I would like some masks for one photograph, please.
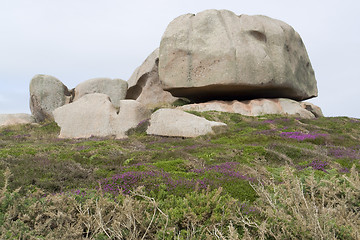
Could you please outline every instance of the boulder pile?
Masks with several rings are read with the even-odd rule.
[[[119,107],[118,105],[119,101],[125,99],[128,86],[127,82],[120,79],[100,78],[96,78],[85,81],[76,86],[75,88],[70,90],[59,80],[53,76],[40,74],[33,77],[30,83],[30,109],[32,114],[37,122],[41,122],[47,120],[54,120],[53,111],[58,108],[76,101],[87,94],[100,93],[108,95],[115,107]]]
[[[303,42],[297,32],[286,23],[264,16],[237,15],[228,10],[208,10],[195,14],[186,14],[178,17],[170,23],[162,37],[159,48],[155,49],[143,63],[134,72],[127,82],[121,79],[95,78],[81,83],[69,90],[60,80],[48,75],[36,75],[30,82],[30,107],[32,116],[0,116],[0,124],[7,122],[39,122],[47,120],[55,120],[61,129],[60,138],[80,138],[114,136],[118,138],[125,138],[131,129],[147,122],[147,134],[178,137],[195,137],[206,134],[214,134],[224,131],[227,126],[223,123],[210,121],[184,111],[218,111],[235,113],[250,116],[256,116],[268,114],[278,114],[295,116],[303,118],[313,118],[323,116],[320,108],[310,103],[301,101],[317,96],[318,92],[314,73]],[[180,102],[185,105],[175,108]],[[151,114],[152,108],[158,110]]]

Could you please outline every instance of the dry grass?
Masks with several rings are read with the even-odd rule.
[[[263,219],[262,221],[251,219],[239,213],[242,222],[246,229],[246,236],[250,231],[253,237],[256,236],[260,239],[269,239],[267,238],[279,239],[360,239],[360,182],[359,175],[354,166],[351,170],[350,177],[345,175],[341,177],[328,180],[316,180],[313,174],[303,182],[295,175],[294,170],[288,167],[281,174],[282,184],[276,184],[274,180],[252,186],[259,196],[258,207],[261,211]]]
[[[136,240],[141,239],[239,239],[236,230],[232,224],[227,218],[229,213],[235,211],[234,199],[221,196],[222,188],[213,191],[205,191],[197,193],[191,193],[188,198],[180,199],[175,199],[184,211],[178,219],[174,216],[169,216],[169,212],[175,215],[179,212],[176,206],[163,210],[159,207],[159,203],[153,198],[146,196],[143,188],[139,187],[129,195],[119,195],[116,199],[97,192],[88,194],[86,198],[68,194],[55,194],[44,197],[44,193],[39,189],[35,189],[25,197],[20,195],[16,191],[11,193],[7,191],[7,184],[11,175],[9,170],[5,170],[5,184],[0,196],[0,224],[0,233],[1,239],[128,239]],[[223,216],[219,221],[215,213],[220,205]],[[180,229],[179,225],[184,225]],[[224,198],[225,202],[221,203]]]
[[[51,195],[30,204],[28,209],[24,212],[20,207],[28,205],[26,198],[21,198],[11,207],[5,215],[5,221],[3,225],[0,229],[1,236],[8,236],[8,239],[37,239],[37,237],[46,237],[46,239],[151,239],[155,239],[156,230],[160,230],[161,223],[167,224],[168,218],[158,207],[154,199],[147,197],[141,193],[141,189],[139,189],[130,196],[126,196],[120,201],[114,201],[100,194],[84,201],[79,201],[75,196],[63,195]],[[39,198],[42,194],[41,191],[31,197]],[[3,194],[2,200],[6,197]]]
[[[116,199],[97,193],[90,194],[85,198],[68,194],[43,196],[43,191],[36,189],[26,197],[21,197],[17,191],[9,193],[7,187],[11,174],[8,169],[4,172],[5,180],[5,185],[1,191],[0,204],[3,215],[1,220],[0,233],[1,239],[182,239],[241,239],[259,239],[360,239],[360,181],[358,173],[353,166],[351,174],[328,180],[317,180],[313,174],[303,180],[299,179],[291,168],[287,167],[281,174],[282,183],[271,179],[252,186],[259,196],[257,207],[261,215],[245,215],[240,209],[238,204],[231,198],[226,198],[221,194],[222,190],[197,192],[188,195],[178,203],[180,208],[176,210],[176,206],[169,206],[145,195],[143,187],[138,188],[129,195],[120,195]],[[184,214],[176,218],[179,209],[184,210]],[[216,210],[221,214],[215,215]]]

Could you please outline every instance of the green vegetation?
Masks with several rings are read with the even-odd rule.
[[[236,114],[207,112],[196,114],[211,120],[226,122],[229,127],[227,132],[217,135],[209,135],[191,139],[168,137],[146,136],[144,125],[132,130],[129,138],[121,140],[109,138],[69,139],[58,139],[59,128],[53,121],[37,125],[25,125],[0,128],[0,239],[309,239],[360,239],[360,217],[360,120],[343,117],[315,119],[311,120],[272,115],[257,117],[247,117]]]

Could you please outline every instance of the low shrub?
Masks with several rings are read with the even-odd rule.
[[[35,189],[24,196],[17,195],[17,191],[11,193],[7,191],[7,183],[11,173],[8,169],[5,173],[5,185],[1,192],[0,199],[0,233],[1,239],[176,239],[207,239],[223,235],[223,239],[227,236],[237,239],[237,233],[231,219],[234,219],[235,207],[238,203],[234,198],[222,193],[222,187],[212,191],[208,190],[190,192],[184,197],[177,196],[158,192],[159,201],[145,195],[144,188],[140,187],[128,195],[119,194],[115,197],[110,194],[104,194],[100,191],[89,191],[83,195],[80,191],[72,193],[46,195],[39,189]]]
[[[318,180],[314,177],[314,173],[309,177],[303,182],[295,175],[295,170],[289,167],[284,170],[281,175],[282,184],[278,184],[273,181],[270,181],[256,185],[252,183],[252,186],[259,196],[257,206],[260,211],[261,219],[252,219],[240,213],[242,223],[246,230],[246,234],[264,239],[360,239],[360,181],[359,174],[355,169],[354,165],[349,176],[345,175],[338,177],[334,176],[329,180],[322,179]]]

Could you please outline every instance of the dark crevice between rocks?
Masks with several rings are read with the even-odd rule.
[[[148,79],[149,73],[146,73],[142,75],[137,82],[137,84],[131,87],[127,90],[126,97],[124,98],[128,99],[131,99],[136,100],[141,94],[144,86],[145,86]]]
[[[318,114],[318,112],[313,108],[314,107],[308,104],[305,104],[304,107],[304,109],[312,113],[317,118],[322,117],[322,116]]]
[[[69,91],[67,87],[64,92],[65,96],[69,97],[69,103],[72,103],[75,96],[75,88],[74,88],[70,90]]]
[[[126,95],[125,99],[131,99],[136,100],[141,94],[149,78],[155,74],[158,75],[158,72],[159,58],[156,58],[155,61],[155,65],[150,72],[147,72],[140,77],[136,84],[128,89]]]
[[[214,100],[220,100],[227,101],[236,100],[240,101],[257,99],[262,98],[287,98],[299,101],[305,100],[316,96],[305,97],[294,90],[290,88],[269,86],[264,85],[260,87],[259,86],[237,85],[209,85],[209,86],[186,88],[175,88],[173,89],[169,88],[163,90],[169,91],[173,96],[178,97],[184,97],[195,103],[204,102]]]

